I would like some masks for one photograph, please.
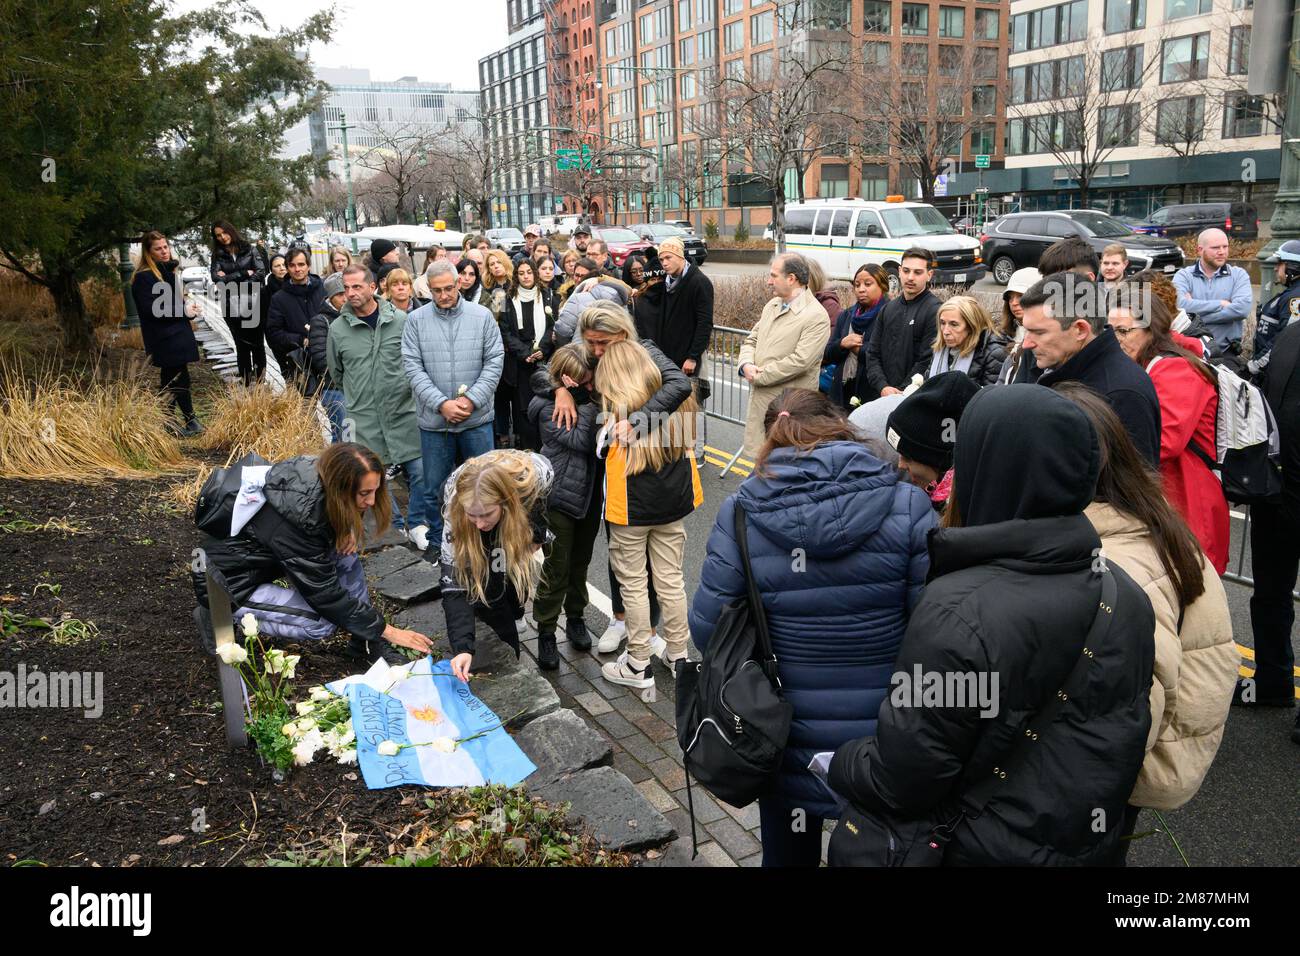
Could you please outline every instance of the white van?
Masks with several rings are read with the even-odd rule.
[[[897,271],[902,252],[914,245],[928,250],[936,264],[932,284],[968,287],[982,278],[986,272],[978,239],[959,234],[939,211],[927,203],[904,201],[900,195],[881,202],[854,198],[816,199],[785,205],[785,234],[788,249],[815,259],[831,279],[851,280],[855,271],[864,263],[880,264],[890,276],[891,293],[898,293]]]

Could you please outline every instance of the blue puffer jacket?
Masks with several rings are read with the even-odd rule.
[[[738,504],[748,516],[747,535],[751,563],[766,611],[786,700],[793,705],[794,715],[777,795],[812,815],[837,816],[831,793],[805,770],[814,753],[833,750],[850,739],[875,733],[877,713],[889,691],[895,658],[912,610],[919,601],[928,569],[927,534],[936,522],[928,497],[856,442],[831,442],[805,453],[779,448],[767,460],[771,477],[751,476],[720,508],[690,614],[691,637],[703,652],[722,607],[744,594],[744,578],[734,534],[734,508]]]

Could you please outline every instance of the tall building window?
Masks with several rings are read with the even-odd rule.
[[[686,31],[692,29],[692,0],[678,0],[678,31]]]
[[[1203,33],[1164,41],[1162,48],[1161,84],[1206,79],[1208,73],[1209,33]]]
[[[744,46],[744,22],[740,20],[725,24],[723,36],[724,53],[730,54],[740,51]]]
[[[929,31],[928,21],[929,17],[929,5],[904,2],[902,12],[902,34],[907,35],[928,35]]]
[[[1247,25],[1233,26],[1230,32],[1227,72],[1230,75],[1244,75],[1248,73],[1248,63],[1251,27]]]
[[[751,44],[759,45],[773,41],[774,17],[772,10],[750,16],[750,24]]]
[[[824,198],[839,198],[848,196],[849,171],[847,164],[822,162],[820,169],[820,178],[818,192],[818,196]],[[844,225],[847,229],[847,219]]]
[[[864,31],[870,33],[890,34],[891,30],[891,17],[892,3],[888,0],[864,0]]]
[[[1136,88],[1140,87],[1143,71],[1144,48],[1141,44],[1104,51],[1102,61],[1100,82],[1103,93]]]
[[[941,6],[939,13],[939,25],[938,34],[940,38],[959,39],[964,37],[965,11],[962,7]]]
[[[996,10],[976,9],[974,19],[974,39],[996,40],[1000,39],[1000,12]]]
[[[864,45],[864,55],[865,63],[868,68],[887,68],[891,61],[891,44],[887,41],[867,41]]]
[[[1201,141],[1204,134],[1204,110],[1205,96],[1178,97],[1162,101],[1158,104],[1155,135],[1157,143],[1166,145]]]
[[[1099,136],[1105,145],[1113,147],[1130,147],[1138,145],[1139,125],[1137,115],[1137,104],[1131,103],[1115,106],[1101,107],[1099,118]]]
[[[1165,0],[1165,20],[1171,20],[1206,14],[1210,12],[1212,7],[1212,0]]]
[[[1103,26],[1107,34],[1141,29],[1145,27],[1146,0],[1104,0]]]
[[[1264,98],[1260,96],[1252,96],[1243,92],[1234,92],[1226,95],[1224,105],[1224,138],[1237,138],[1263,135],[1265,131],[1265,117],[1266,107]]]

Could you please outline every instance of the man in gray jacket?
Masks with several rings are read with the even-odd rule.
[[[442,537],[443,485],[456,466],[493,448],[494,394],[502,372],[505,351],[499,327],[489,310],[460,296],[455,266],[445,259],[432,264],[427,277],[433,302],[409,314],[402,341],[403,364],[416,402],[427,498],[437,503],[428,516],[430,545],[436,549]]]

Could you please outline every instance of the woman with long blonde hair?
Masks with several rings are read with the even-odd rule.
[[[932,347],[934,355],[925,379],[951,371],[963,371],[979,386],[995,384],[1006,357],[1007,339],[995,331],[991,316],[979,301],[969,296],[954,296],[944,301],[937,311],[937,331]]]
[[[514,266],[510,258],[504,250],[492,249],[486,252],[482,275],[483,291],[479,303],[489,309],[499,321],[503,313],[510,297]]]
[[[329,265],[325,275],[340,273],[354,262],[351,252],[344,245],[336,245],[329,248],[328,259]]]
[[[443,510],[443,534],[440,551],[442,601],[453,655],[451,670],[463,680],[467,680],[475,651],[475,616],[483,620],[519,656],[520,649],[516,622],[523,616],[523,609],[537,589],[541,565],[533,561],[533,554],[552,539],[546,520],[546,506],[554,472],[548,460],[539,454],[501,448],[470,459],[454,471],[447,480]]]
[[[619,582],[626,611],[627,652],[602,667],[602,675],[612,683],[643,689],[654,686],[649,660],[653,654],[649,594],[651,573],[661,612],[662,661],[670,667],[686,659],[689,630],[682,567],[686,538],[683,519],[703,503],[703,493],[694,453],[696,402],[689,393],[671,412],[654,414],[644,410],[664,383],[660,369],[648,350],[629,336],[606,345],[596,367],[595,382],[605,420],[597,441],[597,454],[605,458],[605,519],[610,529],[609,556]]]

